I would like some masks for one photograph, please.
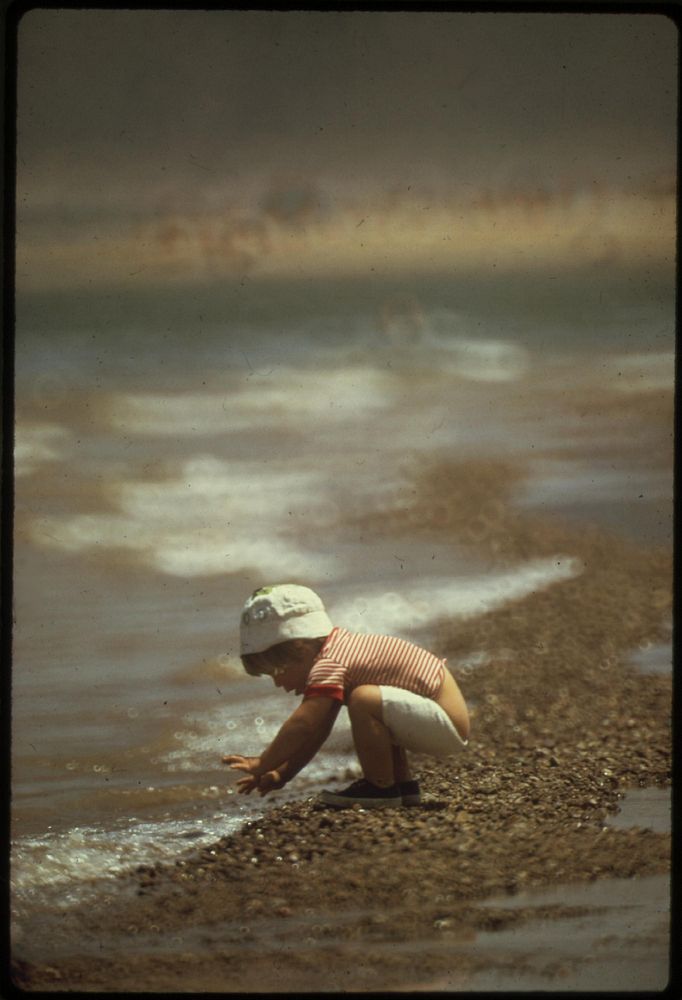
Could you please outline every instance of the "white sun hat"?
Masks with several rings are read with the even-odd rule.
[[[261,652],[279,643],[295,638],[316,638],[326,636],[332,631],[333,625],[319,596],[309,588],[294,584],[279,584],[258,589],[247,599],[242,612],[240,623],[241,655]]]

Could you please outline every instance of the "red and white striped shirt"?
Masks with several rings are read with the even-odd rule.
[[[352,633],[337,626],[331,633],[309,672],[303,697],[326,696],[345,702],[353,688],[363,684],[387,685],[402,688],[431,699],[437,698],[444,677],[445,661],[415,644],[396,637]]]

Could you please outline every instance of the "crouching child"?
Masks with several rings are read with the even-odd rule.
[[[322,804],[340,809],[358,804],[365,809],[419,804],[420,786],[411,774],[406,750],[445,759],[467,747],[470,725],[466,704],[459,687],[441,658],[404,639],[381,635],[356,634],[331,623],[320,597],[308,588],[292,584],[260,588],[245,603],[240,624],[241,660],[248,674],[271,676],[276,687],[304,697],[259,758],[230,754],[221,759],[233,769],[244,773],[237,783],[240,792],[266,794],[285,785],[311,761],[330,734],[342,705],[347,706],[355,749],[364,776],[343,790],[324,790],[320,796]]]

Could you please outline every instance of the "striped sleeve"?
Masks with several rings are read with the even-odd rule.
[[[346,667],[340,663],[322,656],[314,664],[308,676],[303,698],[322,696],[328,696],[340,701],[344,701],[346,676]]]
[[[304,691],[304,700],[309,698],[318,697],[327,697],[343,702],[344,700],[344,691],[343,687],[326,684],[327,685],[308,685]]]

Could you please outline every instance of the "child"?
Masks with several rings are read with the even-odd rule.
[[[322,791],[321,802],[340,809],[356,804],[368,808],[417,804],[420,800],[419,786],[409,772],[406,749],[443,758],[460,751],[468,743],[469,719],[464,698],[442,659],[405,640],[386,636],[355,634],[332,624],[319,597],[307,587],[286,584],[258,589],[245,603],[240,624],[241,659],[249,675],[270,675],[277,686],[304,698],[260,757],[224,756],[223,762],[246,774],[238,782],[239,791],[247,794],[256,789],[261,796],[284,786],[312,759],[328,737],[343,703],[348,707],[354,743],[364,776],[342,791]]]

